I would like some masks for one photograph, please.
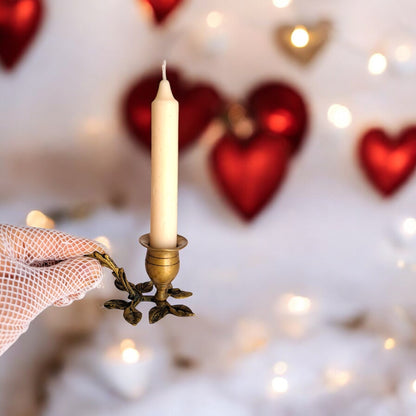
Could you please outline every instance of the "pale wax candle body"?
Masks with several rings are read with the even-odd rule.
[[[169,83],[166,79],[164,66],[163,79],[159,84],[159,88],[151,107],[151,139],[152,143],[151,152],[151,210],[150,233],[150,246],[157,248],[174,248],[177,244],[177,206],[178,184],[178,128],[179,106],[172,93]]]

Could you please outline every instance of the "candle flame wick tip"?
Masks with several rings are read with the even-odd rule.
[[[166,60],[164,60],[162,66],[162,78],[163,80],[167,80],[166,73]]]

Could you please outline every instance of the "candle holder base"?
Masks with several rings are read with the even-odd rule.
[[[132,325],[136,325],[142,320],[142,313],[135,308],[142,302],[153,302],[157,305],[150,309],[149,314],[149,323],[155,323],[164,317],[169,314],[182,317],[190,316],[194,315],[191,309],[184,305],[172,305],[166,300],[170,297],[178,299],[186,298],[192,296],[191,292],[184,291],[173,287],[171,283],[178,273],[179,267],[179,250],[186,246],[187,241],[183,236],[178,236],[178,243],[176,248],[168,249],[152,248],[149,244],[149,234],[145,234],[139,240],[141,244],[147,248],[146,261],[146,270],[151,280],[142,283],[134,284],[128,281],[123,268],[119,268],[111,258],[106,253],[94,252],[87,256],[98,260],[102,266],[109,268],[115,278],[114,284],[119,290],[127,292],[129,301],[117,299],[110,300],[104,303],[104,307],[108,309],[118,309],[123,310],[123,316],[126,321]],[[146,295],[144,294],[152,292],[155,287],[156,293]]]

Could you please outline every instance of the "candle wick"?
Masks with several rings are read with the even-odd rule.
[[[163,80],[167,80],[166,73],[166,60],[164,60],[162,66],[162,78]]]

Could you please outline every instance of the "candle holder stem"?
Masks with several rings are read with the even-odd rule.
[[[184,305],[172,305],[166,300],[170,297],[179,299],[189,297],[193,293],[180,290],[172,286],[172,282],[178,273],[180,264],[179,257],[179,251],[187,245],[187,240],[183,237],[178,235],[177,240],[177,247],[168,249],[150,247],[150,235],[145,233],[139,240],[142,245],[147,248],[145,263],[146,271],[151,280],[142,283],[134,284],[128,281],[123,268],[119,268],[111,258],[106,253],[94,252],[87,256],[98,260],[102,266],[109,268],[115,278],[114,284],[119,290],[127,292],[130,302],[117,299],[110,300],[104,303],[104,306],[109,309],[120,309],[124,311],[123,316],[126,321],[133,325],[137,325],[140,321],[142,317],[142,313],[136,309],[137,305],[141,302],[154,302],[156,305],[149,312],[149,322],[154,323],[158,321],[168,314],[172,314],[176,316],[193,316],[192,310],[188,307]],[[150,292],[156,287],[156,291],[154,295],[143,295]]]

